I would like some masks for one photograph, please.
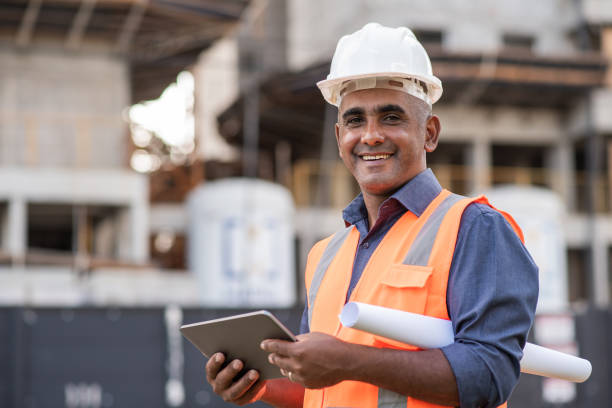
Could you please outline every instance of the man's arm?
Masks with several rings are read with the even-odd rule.
[[[538,268],[514,231],[500,213],[483,204],[473,204],[467,207],[463,215],[448,282],[447,303],[455,334],[455,342],[442,350],[450,364],[457,381],[461,406],[497,407],[508,399],[519,378],[520,370],[520,361],[528,332],[533,322],[538,294]]]
[[[438,349],[419,351],[409,351],[378,348],[348,343],[326,334],[314,332],[309,334],[297,336],[299,341],[294,343],[277,340],[265,340],[261,347],[270,354],[270,362],[279,366],[287,376],[290,371],[292,380],[308,388],[319,388],[331,386],[345,380],[361,381],[405,395],[440,405],[460,405],[454,375],[443,353]]]
[[[215,353],[206,364],[206,377],[213,389],[224,401],[233,403],[240,406],[260,400],[279,408],[295,408],[302,407],[303,401],[304,388],[285,379],[280,379],[263,381],[259,381],[259,373],[255,370],[251,370],[238,379],[238,375],[243,370],[243,362],[239,360],[234,360],[224,368],[225,356],[221,353]]]

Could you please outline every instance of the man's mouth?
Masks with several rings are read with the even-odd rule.
[[[388,158],[392,155],[390,154],[369,154],[367,155],[362,155],[361,158],[362,159],[366,161],[383,160]]]

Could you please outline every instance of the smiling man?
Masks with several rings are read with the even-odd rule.
[[[441,82],[433,75],[429,58],[410,30],[370,24],[339,41],[328,78],[318,83],[326,101],[338,107],[338,121],[335,128],[340,157],[360,186],[361,192],[343,211],[346,228],[316,244],[309,255],[306,271],[307,302],[298,343],[266,339],[261,346],[288,379],[263,382],[253,370],[237,378],[244,365],[237,360],[222,368],[224,357],[219,353],[209,360],[206,369],[208,381],[224,399],[240,405],[258,400],[285,407],[429,407],[436,406],[495,407],[505,403],[518,379],[520,358],[534,316],[538,290],[537,269],[522,243],[522,234],[510,216],[493,208],[484,197],[473,199],[462,197],[443,189],[426,165],[426,154],[435,151],[442,126],[430,108],[442,94]],[[351,300],[452,320],[456,342],[441,349],[419,350],[413,346],[341,326],[338,316],[345,303]]]

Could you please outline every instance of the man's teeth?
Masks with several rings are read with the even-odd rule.
[[[362,159],[367,161],[372,160],[386,159],[391,156],[390,155],[390,154],[380,154],[376,155],[366,155],[362,156]]]

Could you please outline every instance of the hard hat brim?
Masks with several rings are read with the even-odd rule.
[[[339,87],[347,81],[365,78],[382,77],[413,78],[422,81],[427,84],[430,95],[431,104],[432,104],[439,100],[443,92],[442,85],[440,79],[432,75],[428,76],[414,74],[408,75],[404,72],[379,72],[375,73],[371,73],[351,75],[338,78],[321,80],[316,85],[320,90],[325,100],[332,105],[337,106],[339,105],[338,97],[337,93],[333,92],[335,88]]]

